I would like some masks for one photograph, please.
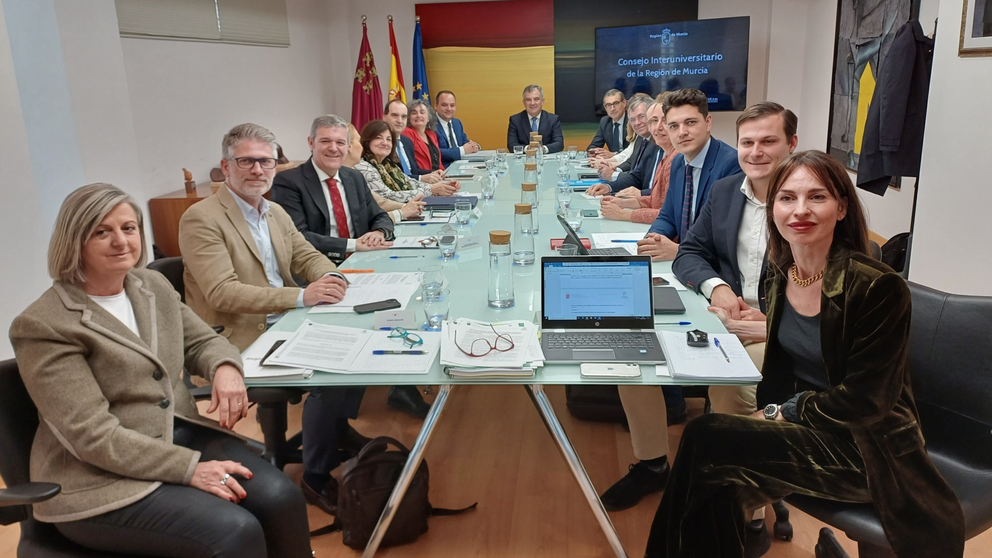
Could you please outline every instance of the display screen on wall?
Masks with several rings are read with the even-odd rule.
[[[610,89],[619,89],[628,97],[640,91],[654,97],[663,91],[684,88],[698,88],[708,96],[710,111],[739,111],[746,107],[746,89],[748,64],[749,16],[623,27],[597,28],[595,49],[596,71],[596,94],[599,99]]]

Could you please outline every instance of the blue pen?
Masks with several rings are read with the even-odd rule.
[[[393,259],[414,258],[419,258],[424,256],[409,255],[407,256],[399,256],[393,255],[395,256],[389,256],[389,259]]]
[[[656,322],[656,325],[675,325],[682,326],[691,325],[691,322],[687,321],[681,321],[677,322]]]
[[[372,353],[374,355],[423,355],[427,353],[421,350],[373,350]]]
[[[714,342],[715,346],[719,349],[725,358],[728,363],[730,363],[731,362],[729,357],[724,349],[718,339],[714,337]]]
[[[639,241],[637,240],[613,239],[615,240],[611,240],[612,243],[636,243]]]

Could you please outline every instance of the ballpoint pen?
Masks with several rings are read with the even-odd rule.
[[[655,325],[675,325],[682,326],[691,325],[691,322],[687,321],[680,321],[676,322],[656,322]]]
[[[373,350],[372,353],[374,355],[423,355],[427,353],[422,350]]]
[[[342,273],[373,273],[376,271],[372,269],[345,269],[343,270],[338,270]]]
[[[637,243],[638,241],[639,240],[619,239],[614,239],[610,241],[613,243]]]
[[[393,259],[414,258],[419,258],[424,256],[414,255],[410,255],[402,256],[392,255],[394,256],[389,256],[389,259]]]
[[[714,342],[715,346],[719,349],[725,358],[728,363],[732,362],[721,344],[718,339],[714,337]]]

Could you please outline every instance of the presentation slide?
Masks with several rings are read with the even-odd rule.
[[[639,91],[654,97],[663,91],[684,88],[701,89],[708,97],[710,111],[741,111],[747,106],[746,96],[749,30],[749,17],[739,17],[626,27],[596,28],[596,102],[600,103],[604,94],[611,89],[619,89],[628,98]]]

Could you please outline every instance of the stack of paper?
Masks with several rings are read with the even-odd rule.
[[[313,314],[326,313],[346,313],[353,312],[356,305],[371,303],[391,299],[397,299],[401,304],[400,309],[405,310],[411,296],[420,289],[420,272],[390,272],[388,273],[370,273],[354,274],[349,277],[349,284],[344,298],[338,303],[314,306],[308,312]]]
[[[591,236],[593,248],[612,248],[619,247],[624,248],[629,251],[632,255],[637,255],[637,242],[645,237],[645,233],[593,233]]]
[[[445,320],[442,326],[442,338],[440,363],[449,376],[476,377],[533,376],[535,369],[543,365],[544,357],[537,334],[537,325],[526,321],[484,322],[463,318]],[[513,349],[488,351],[491,345],[503,349],[509,346],[508,340],[512,341]],[[504,338],[497,341],[497,334]],[[471,356],[467,353],[485,356]]]
[[[301,367],[272,365],[268,364],[264,366],[260,363],[273,349],[277,343],[282,344],[293,336],[294,332],[276,332],[270,331],[264,333],[251,345],[247,348],[242,357],[245,378],[257,382],[276,382],[290,380],[299,380],[306,379],[312,376],[314,370]]]
[[[422,344],[412,347],[407,346],[401,338],[389,338],[389,331],[373,331],[349,327],[317,324],[307,319],[296,332],[283,332],[276,335],[287,339],[284,343],[265,359],[265,365],[260,367],[263,372],[271,368],[294,367],[327,372],[348,374],[369,373],[402,374],[426,374],[433,365],[441,345],[441,333],[418,333],[423,340]],[[271,338],[260,345],[258,351],[267,351],[270,345]],[[246,352],[245,358],[261,344],[257,341]]]
[[[724,381],[740,383],[758,383],[762,377],[739,340],[735,335],[729,333],[723,334],[710,334],[708,347],[688,347],[686,332],[666,331],[658,331],[667,359],[668,367],[672,377],[695,380],[717,382]],[[720,348],[715,344],[719,340]]]
[[[496,155],[496,150],[481,150],[477,152],[470,154],[466,154],[463,156],[463,160],[468,161],[485,161],[490,158]]]

